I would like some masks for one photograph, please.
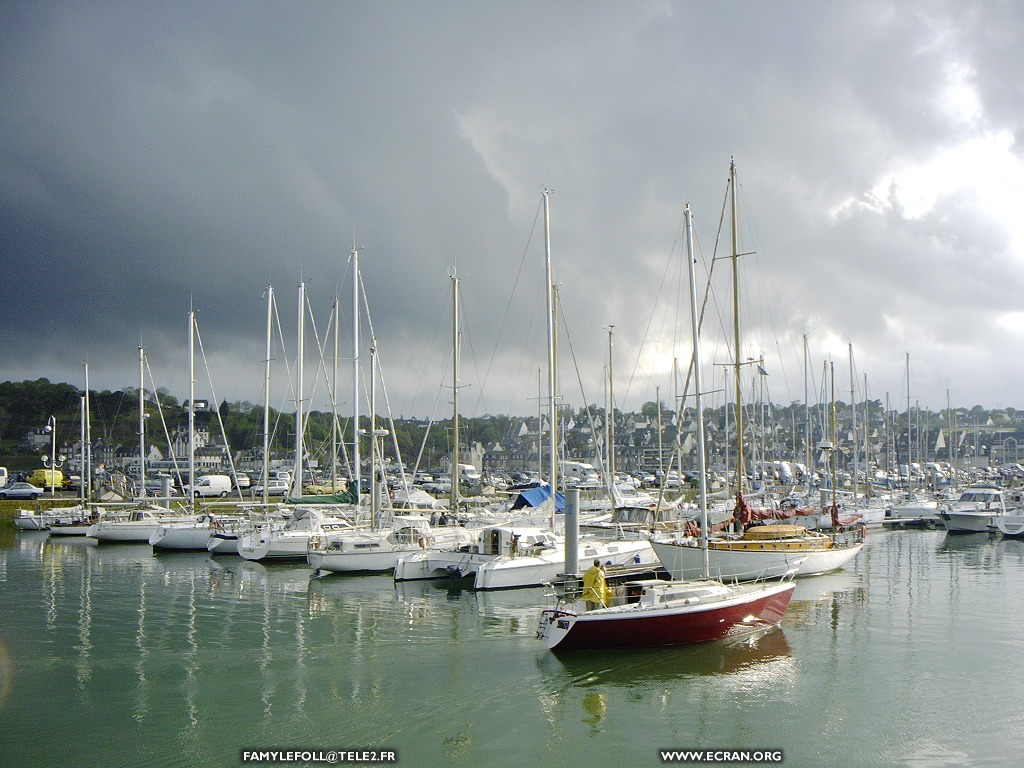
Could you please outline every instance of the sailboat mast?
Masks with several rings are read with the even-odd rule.
[[[378,480],[378,463],[376,416],[376,341],[374,337],[369,350],[371,367],[370,382],[370,434],[371,438],[370,451],[370,480],[371,484],[370,497],[370,523],[373,528],[377,528],[379,523],[378,519],[380,484]]]
[[[139,357],[139,375],[140,379],[139,394],[139,433],[140,455],[140,482],[139,489],[141,497],[146,495],[145,448],[145,434],[144,379],[144,349],[141,345],[138,347]]]
[[[744,475],[744,444],[741,381],[741,351],[740,344],[741,336],[739,320],[739,300],[738,235],[736,189],[736,171],[735,162],[731,160],[730,165],[731,236],[732,240],[732,277],[734,320],[734,336],[735,420],[737,439],[736,471],[737,477],[737,497],[742,496]]]
[[[81,478],[79,485],[79,494],[81,503],[84,506],[87,500],[86,491],[85,474],[87,470],[86,460],[85,433],[86,410],[84,394],[80,399],[80,438]]]
[[[550,189],[545,189],[543,194],[544,208],[545,273],[546,291],[548,364],[549,426],[550,485],[552,502],[551,513],[551,527],[554,528],[554,518],[557,505],[558,470],[557,451],[557,427],[556,380],[555,376],[556,364],[554,352],[555,340],[555,318],[554,289],[551,252],[550,225]]]
[[[852,341],[849,345],[849,360],[851,407],[851,414],[853,441],[853,485],[854,501],[856,502],[859,486],[859,445],[856,406],[853,354]]]
[[[453,334],[452,340],[453,348],[453,416],[451,474],[451,497],[450,506],[452,513],[456,512],[460,495],[459,482],[459,447],[460,441],[459,418],[459,385],[460,343],[458,295],[459,291],[459,279],[456,275],[454,268],[448,273],[452,282]]]
[[[269,463],[270,457],[269,438],[270,421],[269,416],[270,398],[271,362],[273,303],[273,290],[272,285],[267,286],[266,342],[263,422],[263,443],[262,490],[262,503],[267,506],[268,500]]]
[[[811,485],[813,470],[810,408],[809,403],[809,352],[807,335],[804,333],[803,340],[804,364],[804,405],[805,427],[805,478],[809,490]]]
[[[188,507],[190,511],[194,512],[196,478],[195,473],[195,453],[194,449],[195,433],[195,382],[194,361],[195,311],[190,308],[188,315],[189,329],[189,386],[188,431],[188,456],[189,478],[189,492]]]
[[[910,449],[911,444],[910,429],[910,355],[908,351],[906,354],[906,486],[908,491],[910,488],[910,466],[913,461],[913,453]]]
[[[290,494],[297,498],[302,495],[303,449],[303,421],[302,402],[304,387],[304,331],[305,309],[305,284],[302,280],[299,285],[298,310],[298,331],[296,377],[295,438],[295,450],[293,470],[294,477]]]
[[[696,430],[701,544],[703,552],[703,574],[705,579],[711,578],[707,543],[708,531],[707,496],[707,482],[701,369],[700,360],[699,326],[697,311],[697,294],[692,239],[692,217],[688,203],[684,209],[686,228],[686,241],[690,290],[691,321],[696,417]]]
[[[353,328],[352,332],[353,342],[352,374],[353,432],[353,457],[352,480],[357,493],[361,492],[360,481],[361,464],[360,451],[359,404],[359,285],[360,281],[359,266],[359,251],[354,245],[351,252],[352,262],[353,290]]]
[[[614,325],[608,325],[608,379],[609,401],[609,432],[608,463],[611,480],[610,487],[614,488],[616,468],[614,415],[615,406],[614,393],[613,352],[613,343]],[[611,502],[614,504],[614,497]]]
[[[335,296],[334,303],[334,325],[333,344],[334,352],[332,370],[332,419],[331,462],[331,483],[332,495],[337,493],[337,466],[338,444],[338,423],[337,404],[338,382],[339,340],[340,316],[340,300]]]
[[[89,386],[88,363],[84,362],[84,376],[85,388],[84,401],[85,419],[83,469],[83,476],[82,480],[85,487],[85,498],[90,501],[92,497],[92,460],[91,437],[90,401]]]

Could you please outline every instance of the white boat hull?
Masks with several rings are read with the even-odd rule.
[[[310,549],[307,553],[307,563],[318,572],[359,573],[380,573],[393,571],[401,557],[421,550],[418,546],[400,547],[389,547],[363,551],[337,552]]]
[[[479,565],[474,578],[474,588],[480,590],[502,589],[537,586],[554,581],[566,571],[565,550],[550,550],[538,556],[496,557]],[[659,566],[659,561],[649,541],[631,540],[605,543],[581,543],[576,571],[581,574],[598,558],[604,563],[611,562],[612,566],[624,566],[649,565],[653,568]]]
[[[1013,537],[1019,537],[1024,536],[1024,515],[1003,515],[995,517],[995,524],[998,529],[1004,536]]]
[[[709,574],[713,578],[727,580],[750,580],[760,578],[779,578],[789,572],[798,561],[796,576],[813,576],[838,570],[854,559],[864,546],[862,542],[847,546],[818,550],[795,549],[733,550],[709,548],[708,553]],[[680,542],[652,542],[655,552],[673,580],[680,580],[700,578],[704,572],[704,555],[697,539]]]
[[[206,548],[211,554],[222,555],[239,555],[239,550],[238,545],[240,536],[235,534],[216,532],[218,533],[211,533],[207,540]]]
[[[283,560],[306,561],[307,553],[310,532],[306,531],[279,532],[271,536],[266,536],[258,531],[241,535],[238,540],[238,554],[248,560],[258,561],[265,560]]]
[[[207,551],[210,534],[210,528],[208,524],[173,526],[159,526],[150,537],[149,542],[155,550],[178,551]]]
[[[941,523],[949,533],[972,533],[987,532],[994,523],[994,517],[990,512],[950,511],[944,511],[940,513]]]
[[[19,530],[30,531],[40,531],[47,530],[48,526],[46,516],[42,514],[25,510],[19,510],[19,516],[14,519],[14,524]]]
[[[151,535],[161,524],[148,521],[102,521],[91,526],[88,530],[87,536],[98,541],[117,542],[148,543]]]
[[[92,524],[88,522],[83,522],[79,523],[67,523],[69,524],[54,523],[49,526],[49,532],[50,536],[86,536]]]
[[[395,580],[401,581],[473,576],[475,590],[507,589],[542,585],[555,580],[566,571],[564,548],[553,548],[536,555],[493,555],[463,551],[438,551],[430,550],[412,553],[401,558],[395,566]],[[656,568],[659,563],[649,542],[640,540],[595,543],[584,542],[580,545],[577,572],[584,572],[596,558],[606,562],[611,561],[614,566],[645,564]]]

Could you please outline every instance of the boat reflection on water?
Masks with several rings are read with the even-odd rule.
[[[838,595],[847,595],[855,598],[860,595],[865,594],[865,584],[861,575],[852,571],[840,570],[832,573],[797,580],[792,602],[805,601],[813,601],[832,598]]]
[[[626,649],[592,650],[585,654],[558,655],[554,654],[539,654],[537,664],[542,673],[565,687],[644,687],[653,682],[660,683],[712,676],[742,680],[745,687],[762,680],[765,685],[796,672],[791,649],[784,632],[780,627],[772,627],[738,638],[694,645],[646,649]]]

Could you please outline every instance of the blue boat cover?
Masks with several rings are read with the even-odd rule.
[[[526,507],[539,507],[545,503],[550,497],[550,485],[544,485],[538,487],[527,489],[520,492],[512,506],[513,510],[520,509]],[[560,513],[564,513],[564,495],[560,493],[556,493],[556,512]]]

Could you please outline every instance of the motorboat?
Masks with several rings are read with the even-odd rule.
[[[1007,513],[1002,489],[992,486],[971,486],[962,490],[960,497],[955,501],[939,507],[939,518],[948,533],[971,533],[986,532],[995,525],[997,520]]]

